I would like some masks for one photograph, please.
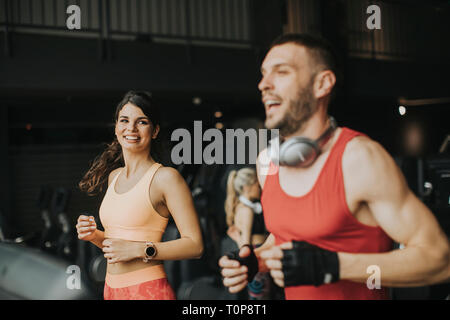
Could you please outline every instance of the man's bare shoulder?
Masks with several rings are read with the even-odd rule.
[[[363,193],[380,193],[384,191],[395,190],[403,190],[404,181],[400,170],[394,160],[381,144],[365,136],[358,136],[347,143],[342,160],[342,165],[345,183],[354,187],[353,190],[358,190]]]
[[[371,166],[381,166],[390,164],[392,158],[387,152],[381,144],[365,136],[358,136],[349,141],[346,145],[342,160],[344,165],[357,171],[360,168],[366,169]]]

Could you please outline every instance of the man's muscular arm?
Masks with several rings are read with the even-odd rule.
[[[378,225],[394,240],[404,245],[405,249],[377,254],[362,254],[338,253],[340,265],[340,278],[360,282],[366,282],[368,277],[367,268],[372,265],[379,266],[381,273],[381,285],[386,286],[396,287],[419,286],[450,280],[449,253],[449,240],[439,226],[432,212],[410,191],[402,174],[391,157],[379,144],[365,137],[359,137],[349,142],[344,153],[342,163],[347,203],[366,203]]]

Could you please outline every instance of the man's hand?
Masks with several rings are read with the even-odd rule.
[[[267,267],[270,271],[270,273],[274,281],[279,287],[285,287],[284,280],[284,274],[282,268],[283,249],[287,250],[293,248],[292,242],[287,242],[278,246],[274,246],[267,250],[261,251],[260,257],[264,262]]]
[[[145,243],[133,241],[129,241],[120,239],[106,239],[102,242],[104,255],[109,264],[128,261],[138,258],[142,258],[145,249]]]
[[[242,290],[247,286],[248,282],[248,270],[246,266],[242,266],[237,260],[230,260],[227,256],[223,256],[219,261],[219,265],[222,269],[221,273],[223,277],[223,283],[225,287],[227,287],[230,293],[236,293]],[[239,251],[239,256],[242,258],[248,257],[251,252],[249,247],[245,246]]]
[[[337,253],[316,246],[304,241],[293,241],[284,243],[262,252],[260,256],[268,267],[271,275],[277,285],[281,287],[289,286],[308,285],[318,286],[335,282],[339,280],[339,261]]]

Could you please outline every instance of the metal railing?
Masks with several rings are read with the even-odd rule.
[[[110,29],[112,34],[150,34],[154,36],[169,37],[178,37],[189,39],[241,42],[247,43],[251,41],[250,30],[251,17],[250,12],[250,0],[160,0],[136,1],[110,0],[109,5]]]
[[[447,59],[450,54],[450,48],[442,37],[450,27],[450,3],[437,4],[433,2],[382,0],[346,0],[341,2],[346,22],[346,26],[334,26],[340,28],[347,38],[347,49],[350,56],[365,58],[382,59],[397,59],[406,60],[430,57],[441,59]],[[328,22],[321,19],[321,2],[312,0],[287,0],[288,18],[285,32],[298,32],[321,33],[321,26]],[[368,30],[366,22],[371,14],[367,14],[367,8],[371,5],[378,5],[381,13],[381,29]]]
[[[450,6],[444,4],[440,6],[429,3],[394,1],[372,1],[351,0],[346,1],[348,18],[348,50],[350,55],[361,57],[379,59],[391,59],[412,60],[422,58],[445,59],[450,54],[449,45],[445,48],[441,44],[442,33],[450,27]],[[375,4],[380,8],[381,16],[381,29],[369,30],[365,24],[369,16],[366,12],[368,6]]]
[[[252,46],[253,37],[253,18],[251,12],[252,0],[0,0],[0,24],[5,34],[5,50],[9,50],[9,38],[11,32],[19,32],[43,34],[60,34],[68,36],[89,37],[97,37],[101,40],[128,37],[134,38],[141,37],[181,40],[191,44],[197,41],[216,43],[222,45],[237,45]],[[66,25],[66,21],[69,16],[66,12],[67,7],[74,4],[79,5],[81,12],[81,30],[69,30]]]

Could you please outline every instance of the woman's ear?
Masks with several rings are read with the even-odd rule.
[[[329,70],[325,70],[318,73],[315,78],[314,85],[314,94],[316,99],[319,99],[331,94],[332,90],[335,85],[336,81],[336,77],[333,71]]]
[[[154,128],[154,130],[152,134],[152,139],[156,139],[158,135],[160,130],[160,126],[158,125],[157,124]]]

